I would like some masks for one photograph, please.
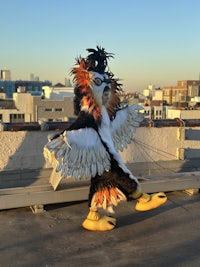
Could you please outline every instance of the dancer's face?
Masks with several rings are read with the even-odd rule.
[[[91,72],[92,75],[91,84],[93,88],[94,92],[96,92],[97,93],[100,100],[102,99],[102,103],[104,106],[106,102],[107,104],[108,99],[107,99],[109,95],[110,96],[109,92],[111,88],[111,81],[107,74],[106,73],[102,74],[95,72]],[[103,96],[103,95],[105,91],[105,96]],[[108,93],[106,93],[107,91]]]
[[[102,104],[105,105],[107,104],[110,98],[110,90],[106,91],[104,91],[102,97]]]

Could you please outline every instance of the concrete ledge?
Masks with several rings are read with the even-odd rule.
[[[53,191],[53,187],[49,188],[48,186],[43,187],[31,188],[33,187],[25,188],[15,188],[6,192],[6,189],[0,190],[0,210],[16,208],[23,207],[38,205],[41,205],[57,203],[70,202],[82,200],[86,200],[88,195],[88,186],[84,187],[78,187],[56,191]]]
[[[193,158],[192,160],[188,159],[189,160],[178,160],[164,161],[148,162],[144,162],[126,163],[127,166],[132,172],[136,177],[164,174],[200,171],[200,167],[199,162],[200,162],[200,158]],[[0,189],[6,188],[19,187],[26,187],[30,185],[41,185],[48,184],[52,172],[52,168],[38,168],[34,169],[26,169],[10,170],[0,171]]]
[[[182,190],[191,189],[199,189],[200,187],[200,172],[198,171],[199,172],[194,172],[178,173],[165,175],[153,176],[146,176],[145,178],[149,180],[140,183],[143,191],[149,193],[154,193],[159,191],[163,191],[165,192]]]
[[[127,167],[131,170],[134,175],[139,178],[144,176],[157,175],[171,174],[183,172],[193,172],[200,171],[200,167],[199,162],[200,162],[200,158],[195,158],[191,160],[180,160],[164,161],[150,162],[146,162],[126,163]],[[52,173],[52,168],[40,169],[22,169],[6,171],[0,171],[0,190],[3,189],[16,188],[20,187],[22,188],[32,186],[38,186],[45,185],[49,184],[49,180]],[[73,180],[63,180],[63,183],[73,183]]]
[[[186,127],[195,127],[200,126],[200,119],[186,119],[182,120],[178,118],[174,118],[176,119],[161,119],[157,120],[145,119],[141,122],[141,126],[144,127]],[[17,123],[1,123],[0,131],[34,131],[43,130],[43,126],[42,123],[38,122],[21,122]],[[48,130],[64,130],[71,125],[71,124],[74,119],[70,122],[45,122],[46,127],[44,127]]]
[[[49,184],[44,185],[13,188],[0,190],[0,210],[16,208],[29,206],[50,204],[57,203],[78,201],[87,200],[88,198],[89,185],[89,181],[84,181],[79,183],[73,182],[68,185],[66,184],[61,184],[56,192]],[[157,175],[142,177],[144,178],[141,182],[141,186],[143,191],[147,193],[152,193],[160,191],[164,191],[165,192],[181,190],[192,189],[200,189],[200,172],[188,172],[186,173],[180,173],[155,176]]]

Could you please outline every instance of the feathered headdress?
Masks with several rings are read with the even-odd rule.
[[[92,85],[93,71],[101,74],[105,74],[108,76],[111,87],[111,95],[110,100],[107,106],[108,113],[111,119],[115,114],[116,111],[120,104],[120,100],[121,84],[118,83],[118,79],[115,79],[113,74],[108,69],[108,59],[113,58],[113,54],[106,52],[104,48],[97,46],[97,50],[91,48],[86,50],[90,53],[86,58],[80,57],[76,59],[76,65],[71,72],[74,76],[73,80],[75,84],[74,93],[75,94],[74,101],[74,111],[77,116],[81,110],[86,109],[89,113],[93,115],[94,119],[97,121],[101,121],[101,99],[99,99],[99,96]]]

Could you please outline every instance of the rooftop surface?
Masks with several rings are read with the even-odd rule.
[[[146,151],[144,159],[153,159],[152,164],[143,161],[129,166],[135,176],[152,175],[152,179],[145,181],[143,190],[147,192],[154,192],[150,186],[152,182],[154,191],[166,190],[169,202],[159,208],[148,212],[136,212],[134,208],[135,202],[122,202],[116,210],[117,225],[116,229],[106,232],[90,232],[82,229],[81,225],[88,212],[87,202],[82,200],[87,199],[88,191],[84,190],[84,198],[80,198],[80,190],[71,192],[70,197],[77,201],[81,199],[82,203],[69,201],[69,191],[65,191],[68,201],[62,198],[63,190],[56,192],[48,192],[50,186],[48,182],[51,170],[43,169],[41,148],[46,141],[48,132],[32,130],[24,133],[23,124],[20,132],[15,132],[15,128],[10,132],[2,132],[1,136],[2,152],[6,157],[1,159],[5,163],[0,174],[1,186],[0,206],[4,204],[0,212],[0,233],[1,237],[0,248],[0,267],[71,267],[99,266],[120,267],[128,266],[145,267],[195,267],[200,266],[200,247],[199,243],[200,237],[200,194],[190,195],[177,190],[200,188],[200,173],[199,158],[194,158],[194,154],[199,156],[200,145],[196,139],[191,141],[185,138],[188,133],[187,129],[184,130],[184,135],[179,131],[181,127],[180,122],[175,121],[180,127],[156,127],[155,123],[146,127],[138,129],[141,137],[153,150],[146,150],[144,146],[141,152]],[[187,152],[191,148],[193,157],[185,160],[172,160],[162,161],[160,151],[165,152],[168,156],[173,155],[177,148],[183,149]],[[45,212],[33,214],[29,206],[35,204],[45,204]],[[39,185],[48,185],[47,192],[35,192]],[[48,195],[51,202],[41,202],[40,199],[44,200],[44,196]],[[165,172],[171,176],[172,180],[164,178]],[[5,207],[11,202],[19,206]],[[159,181],[154,178],[156,173],[159,177]],[[124,156],[128,162],[129,153]],[[21,199],[24,195],[25,202],[21,203]],[[133,151],[140,151],[138,147]],[[41,126],[36,125],[37,130]],[[170,145],[173,151],[169,150]]]
[[[0,232],[1,240],[0,245],[1,257],[0,266],[5,267],[16,267],[20,266],[31,267],[48,267],[52,266],[59,267],[110,266],[108,267],[135,266],[190,267],[200,266],[200,194],[194,195],[189,195],[184,192],[178,191],[167,193],[168,199],[167,203],[157,209],[146,212],[138,212],[134,210],[135,201],[121,203],[117,208],[114,216],[117,218],[117,226],[114,230],[105,232],[92,232],[82,229],[81,224],[88,212],[87,202],[65,203],[44,206],[46,211],[37,214],[33,214],[29,207],[0,211]]]

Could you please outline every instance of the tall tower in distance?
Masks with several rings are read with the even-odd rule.
[[[6,81],[11,81],[11,71],[9,70],[1,70],[1,77],[0,75],[1,80],[5,81],[8,80]]]
[[[34,74],[32,72],[30,75],[30,81],[34,81]]]
[[[30,75],[30,81],[39,81],[39,77],[34,75],[32,72]]]

